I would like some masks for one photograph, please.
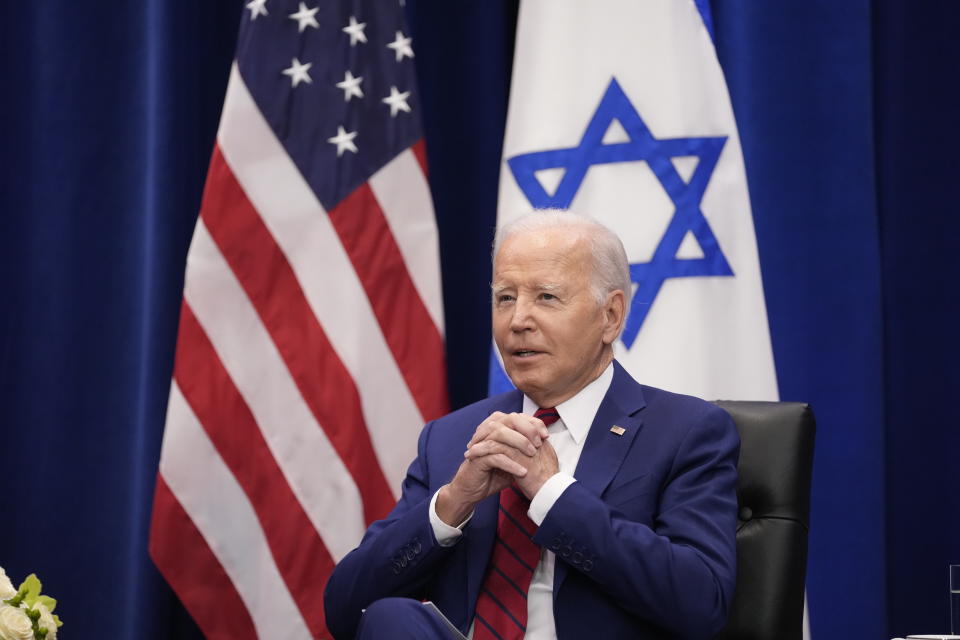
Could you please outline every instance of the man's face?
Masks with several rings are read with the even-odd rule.
[[[493,333],[507,373],[516,387],[525,393],[541,406],[554,406],[573,396],[602,372],[612,357],[608,346],[615,339],[621,318],[611,311],[610,294],[605,305],[599,305],[590,288],[592,263],[587,243],[578,230],[561,228],[535,232],[519,232],[503,242],[494,261],[493,294]],[[622,294],[619,299],[622,311]]]

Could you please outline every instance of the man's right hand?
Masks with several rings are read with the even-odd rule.
[[[523,477],[526,473],[526,464],[521,464],[520,459],[528,463],[548,436],[546,426],[537,418],[517,413],[505,414],[501,412],[494,412],[478,426],[468,445],[471,456],[462,463],[452,481],[440,489],[436,504],[436,513],[442,521],[451,526],[459,526],[472,512],[476,504],[490,495],[497,493],[514,481],[516,477]]]

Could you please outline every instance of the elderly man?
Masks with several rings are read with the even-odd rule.
[[[324,596],[329,629],[339,638],[456,638],[445,623],[474,638],[709,638],[723,626],[735,584],[736,469],[739,441],[730,417],[710,403],[637,384],[614,359],[613,345],[623,327],[631,284],[624,247],[612,232],[590,219],[564,212],[537,212],[520,218],[502,230],[495,246],[493,286],[493,333],[506,370],[518,390],[483,400],[426,425],[419,439],[418,456],[408,470],[401,499],[387,518],[371,525],[359,547],[345,557],[331,577]],[[433,601],[441,614],[420,600]]]

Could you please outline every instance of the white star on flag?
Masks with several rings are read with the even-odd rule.
[[[337,156],[340,157],[346,149],[354,153],[358,153],[358,149],[353,140],[358,135],[356,131],[348,133],[343,126],[338,126],[338,131],[336,136],[327,139],[329,143],[337,145]]]
[[[367,41],[364,31],[367,23],[358,23],[354,15],[349,18],[349,25],[341,30],[350,36],[350,45],[354,46],[357,42],[366,43]]]
[[[344,91],[344,97],[345,101],[349,101],[354,96],[362,98],[364,95],[359,85],[363,81],[363,77],[353,77],[352,73],[348,70],[347,70],[343,81],[336,83],[336,86]]]
[[[411,109],[406,99],[411,95],[409,91],[403,92],[399,92],[396,86],[391,86],[390,92],[390,96],[382,99],[382,102],[389,105],[391,110],[391,116],[395,117],[400,110],[410,113]]]
[[[282,71],[283,74],[289,76],[292,82],[292,87],[297,87],[300,82],[313,83],[308,73],[312,63],[301,64],[297,58],[293,58],[290,67]]]
[[[255,20],[260,15],[268,16],[268,13],[265,6],[267,0],[252,0],[246,4],[246,8],[250,10],[251,14],[251,21]]]
[[[396,31],[395,40],[386,46],[396,51],[396,61],[399,62],[406,56],[412,58],[415,56],[411,47],[412,38],[404,37],[401,31]]]
[[[307,9],[305,3],[301,2],[299,4],[299,11],[288,15],[290,19],[298,21],[298,27],[300,34],[309,26],[315,28],[319,28],[319,25],[314,15],[319,11],[319,6],[312,9]]]

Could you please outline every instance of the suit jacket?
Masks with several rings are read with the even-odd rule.
[[[533,540],[557,554],[553,595],[557,635],[561,640],[591,638],[711,637],[724,625],[735,585],[736,471],[740,440],[729,414],[708,402],[637,384],[616,361],[613,379],[589,431],[575,474],[577,482],[568,487],[550,510]],[[418,456],[409,468],[398,504],[386,518],[371,524],[360,545],[338,564],[325,589],[325,608],[329,630],[338,638],[353,637],[363,608],[382,597],[401,596],[432,600],[462,632],[468,631],[494,540],[499,496],[492,495],[478,505],[460,540],[453,547],[440,547],[433,534],[427,511],[433,494],[455,476],[467,444],[477,426],[493,411],[521,411],[522,393],[513,391],[480,401],[427,424],[419,437]],[[625,429],[621,436],[609,430],[614,424]]]

